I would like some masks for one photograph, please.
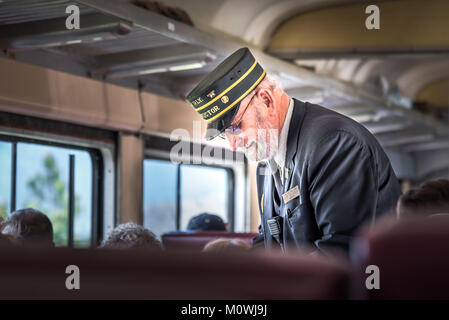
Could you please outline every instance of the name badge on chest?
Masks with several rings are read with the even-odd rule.
[[[298,185],[296,186],[285,193],[283,194],[282,195],[283,200],[285,204],[286,204],[290,201],[298,197],[299,197],[300,193],[299,194],[299,189]]]

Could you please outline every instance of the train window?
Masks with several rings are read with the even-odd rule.
[[[70,243],[77,247],[85,247],[90,246],[92,238],[93,182],[93,163],[91,153],[85,150],[36,143],[32,143],[14,140],[10,142],[0,140],[0,167],[2,178],[0,184],[0,211],[5,218],[7,213],[16,209],[31,207],[44,212],[52,222],[54,234],[54,241],[57,246],[66,246]],[[73,215],[69,214],[71,206],[73,210]],[[69,221],[71,215],[73,220]]]
[[[177,184],[177,165],[169,161],[153,160],[144,160],[144,194],[143,198],[144,204],[144,225],[158,235],[177,229]]]
[[[12,152],[12,143],[0,141],[0,196],[0,217],[4,219],[7,217],[7,213],[10,212],[11,206],[10,202],[11,200],[11,188]]]
[[[225,169],[221,168],[187,165],[181,165],[181,176],[181,230],[185,230],[190,219],[194,216],[202,212],[207,212],[216,214],[222,217],[226,223],[228,220],[228,173]]]
[[[195,165],[178,164],[163,160],[145,159],[144,164],[144,225],[159,236],[167,232],[179,230],[185,231],[190,218],[202,212],[208,212],[216,214],[222,217],[228,223],[231,217],[229,203],[232,197],[229,191],[229,174],[228,169]]]

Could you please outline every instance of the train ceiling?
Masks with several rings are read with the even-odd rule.
[[[192,19],[195,27],[122,0],[2,0],[0,4],[0,46],[4,57],[140,90],[180,99],[208,72],[214,68],[223,58],[241,46],[249,46],[262,65],[279,80],[289,94],[300,99],[322,104],[357,120],[373,132],[386,149],[399,154],[449,151],[447,112],[441,117],[415,101],[425,101],[447,109],[449,69],[448,2],[443,0],[425,1],[425,12],[419,10],[421,1],[415,0],[380,1],[381,12],[385,14],[384,30],[396,25],[394,17],[402,10],[401,22],[393,37],[387,30],[372,39],[366,39],[367,31],[357,27],[358,20],[349,18],[354,10],[361,11],[367,3],[363,1],[313,0],[208,1],[202,0],[192,1],[166,0],[165,4],[184,9]],[[65,27],[67,5],[79,6],[81,29],[69,30]],[[400,37],[408,31],[412,34],[419,33],[420,37]],[[433,38],[424,30],[431,30],[437,33]],[[365,16],[362,10],[360,17],[361,22]]]

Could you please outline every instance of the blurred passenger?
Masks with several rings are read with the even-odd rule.
[[[12,237],[17,244],[50,247],[54,247],[53,236],[53,231],[52,224],[48,217],[44,213],[32,208],[27,208],[14,211],[0,227],[0,233]]]
[[[3,234],[0,234],[0,247],[7,246],[14,244],[15,244],[15,242],[13,238],[11,236]]]
[[[240,239],[227,239],[221,238],[219,239],[213,240],[207,243],[203,249],[202,251],[205,252],[214,252],[218,253],[229,252],[239,252],[248,251],[251,247],[248,243]]]
[[[212,214],[208,213],[203,213],[198,215],[191,218],[187,226],[187,230],[192,231],[227,231],[227,227],[222,218],[217,215]]]
[[[111,232],[105,240],[104,239],[101,245],[101,248],[114,249],[149,249],[162,250],[162,246],[161,242],[157,239],[154,233],[142,226],[132,222],[128,222],[119,225],[114,229]]]
[[[191,218],[187,226],[187,230],[192,231],[228,231],[226,223],[220,217],[215,214],[205,212]]]
[[[435,180],[428,181],[421,185],[419,188],[410,190],[399,198],[397,205],[397,215],[398,219],[424,217],[435,214],[449,213],[449,180],[443,179]]]

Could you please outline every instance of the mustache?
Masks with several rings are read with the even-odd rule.
[[[252,139],[245,143],[245,139],[239,139],[236,145],[237,149],[247,149],[251,147],[252,147],[252,145],[257,143],[256,139]]]
[[[245,153],[253,147],[253,145],[256,145],[257,147],[257,142],[255,141],[253,141],[245,145],[241,145],[237,147],[237,150],[240,151],[245,152]]]
[[[250,149],[248,148],[252,147],[252,145],[256,144],[256,140],[250,140],[252,141],[248,142],[244,148],[246,149]]]
[[[256,137],[252,137],[249,141],[245,142],[248,137],[243,137],[237,141],[236,145],[237,149],[245,151],[249,149],[255,145],[258,149],[259,148],[263,149],[278,145],[279,129],[274,129],[269,127],[268,129],[258,129],[257,132]]]

